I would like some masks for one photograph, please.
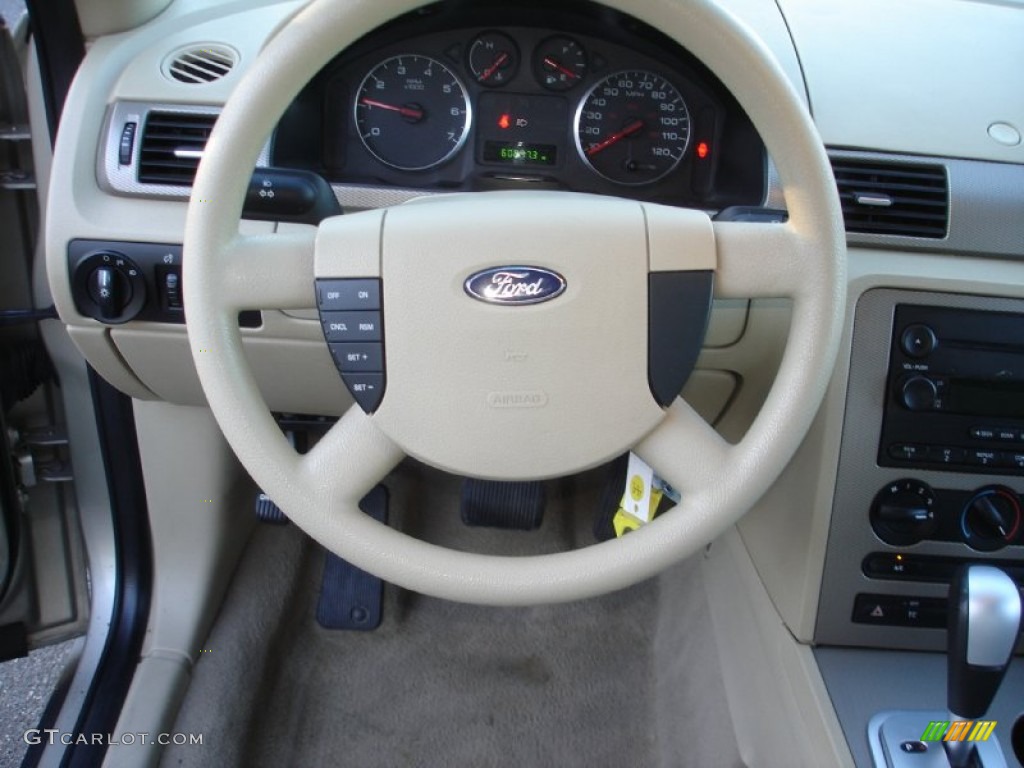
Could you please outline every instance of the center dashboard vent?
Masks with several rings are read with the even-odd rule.
[[[946,170],[942,166],[911,163],[885,163],[833,157],[831,161],[836,182],[847,232],[942,239],[947,236],[949,200]]]
[[[197,168],[207,141],[217,118],[217,114],[204,114],[151,111],[146,118],[142,134],[139,157],[138,178],[139,183],[162,185],[190,186],[193,182]]]

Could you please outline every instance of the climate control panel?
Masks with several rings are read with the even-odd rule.
[[[933,488],[926,483],[913,479],[899,479],[888,484],[877,493],[871,506],[870,517],[872,529],[883,542],[896,546],[906,546],[928,540],[962,543],[979,552],[993,552],[1010,545],[1021,543],[1022,516],[1020,496],[1007,486],[991,485],[968,491]]]

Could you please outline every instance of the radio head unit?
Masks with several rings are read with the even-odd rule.
[[[896,306],[885,398],[884,417],[878,456],[879,465],[1004,474],[1024,474],[1024,315],[904,304]]]

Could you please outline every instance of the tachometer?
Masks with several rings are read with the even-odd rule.
[[[383,163],[397,169],[411,171],[428,169],[437,166],[455,155],[465,142],[471,122],[471,109],[465,88],[453,72],[437,60],[424,56],[411,54],[391,57],[377,65],[367,74],[358,88],[354,106],[355,122],[362,142],[368,151]]]
[[[618,184],[637,185],[654,182],[675,169],[687,149],[690,132],[690,118],[685,102],[677,89],[663,77],[648,71],[621,71],[600,81],[590,89],[578,107],[575,122],[577,151],[584,162],[600,175]]]

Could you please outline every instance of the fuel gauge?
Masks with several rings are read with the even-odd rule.
[[[490,87],[502,86],[514,77],[518,70],[519,62],[518,48],[512,39],[503,33],[495,31],[488,31],[480,34],[473,40],[468,50],[468,67],[475,80],[482,85]]]
[[[582,81],[588,70],[587,56],[580,44],[567,36],[555,36],[546,39],[539,44],[534,54],[534,68],[536,77],[542,86],[553,91],[567,91]]]

